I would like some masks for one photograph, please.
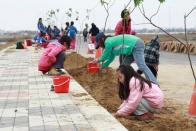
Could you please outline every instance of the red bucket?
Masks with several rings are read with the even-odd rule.
[[[54,90],[56,93],[68,93],[69,92],[69,88],[70,78],[69,76],[57,76],[53,78],[53,82]]]
[[[32,46],[32,40],[30,39],[26,39],[25,42],[27,46]]]
[[[96,73],[99,72],[99,67],[97,63],[95,63],[89,62],[87,66],[87,68],[88,72],[92,73]]]

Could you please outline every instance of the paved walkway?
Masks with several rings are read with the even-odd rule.
[[[126,129],[109,113],[94,100],[74,79],[71,79],[70,86],[70,93],[57,94],[50,91],[50,87],[52,83],[52,78],[43,75],[37,71],[37,63],[40,53],[34,51],[32,47],[26,50],[16,50],[12,48],[0,53],[0,131],[67,131],[126,131]]]

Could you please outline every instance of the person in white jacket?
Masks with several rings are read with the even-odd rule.
[[[147,80],[139,74],[136,72],[134,70],[131,66],[127,65],[120,65],[118,69],[117,70],[117,75],[119,87],[119,96],[123,101],[123,102],[120,106],[115,114],[116,117],[123,117],[128,116],[132,114],[135,115],[138,120],[145,120],[152,119],[153,117],[153,113],[155,112],[159,112],[160,110],[163,106],[164,97],[163,93],[159,87],[159,86]]]

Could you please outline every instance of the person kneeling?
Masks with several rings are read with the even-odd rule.
[[[119,87],[119,96],[123,101],[123,102],[118,109],[118,110],[115,114],[116,117],[125,117],[134,114],[138,120],[148,120],[153,118],[153,114],[151,113],[157,112],[161,111],[160,110],[163,106],[164,97],[163,93],[159,87],[159,86],[147,80],[136,72],[134,70],[131,66],[127,65],[120,65],[118,69],[117,70],[117,75]]]

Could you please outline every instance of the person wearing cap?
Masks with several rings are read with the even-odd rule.
[[[145,63],[144,56],[144,48],[145,48],[143,40],[142,40],[138,37],[133,35],[123,34],[125,35],[111,36],[105,36],[104,33],[99,33],[96,37],[96,43],[97,41],[96,49],[100,47],[104,48],[103,53],[99,59],[96,59],[92,62],[98,63],[102,62],[102,67],[100,68],[104,69],[108,67],[110,63],[114,60],[115,56],[118,56],[122,54],[126,55],[122,63],[126,65],[128,65],[132,63],[135,59],[135,61],[141,71],[143,71],[147,79],[156,84],[158,84],[157,80],[156,79],[148,67]]]

